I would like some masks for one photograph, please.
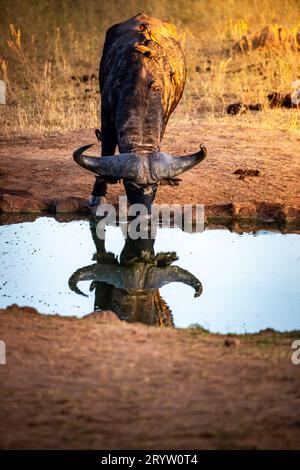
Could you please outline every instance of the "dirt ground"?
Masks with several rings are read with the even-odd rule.
[[[208,334],[200,330],[172,330],[125,323],[115,319],[113,314],[104,315],[105,321],[97,315],[80,320],[39,314],[32,309],[14,307],[0,312],[0,339],[5,341],[7,350],[7,365],[0,365],[0,448],[121,449],[133,448],[156,449],[211,449],[300,448],[300,368],[291,363],[291,342],[300,338],[300,332],[278,335],[271,331],[252,336],[232,337],[226,346],[226,337]],[[162,149],[176,155],[194,152],[202,142],[208,147],[208,157],[200,166],[183,176],[181,185],[176,188],[160,187],[156,202],[204,203],[207,215],[300,221],[300,134],[224,126],[180,124],[174,122],[169,126]],[[45,207],[55,207],[51,201],[69,197],[88,198],[95,177],[73,163],[72,152],[77,146],[95,141],[93,130],[83,130],[62,136],[0,140],[0,194],[48,201]],[[118,194],[125,194],[121,185],[110,186],[107,201],[117,203]],[[239,169],[259,170],[260,175],[241,179],[233,172]]]
[[[299,367],[291,363],[291,344],[297,334],[278,335],[271,331],[261,334],[230,338],[233,344],[225,345],[226,337],[204,333],[200,330],[171,330],[126,323],[116,319],[114,314],[104,314],[104,324],[100,314],[80,320],[39,314],[32,309],[12,307],[7,311],[0,311],[1,337],[6,342],[7,364],[0,366],[1,381],[0,398],[0,448],[89,449],[225,449],[300,448],[300,380]]]
[[[300,220],[300,134],[273,130],[269,131],[239,127],[214,125],[198,125],[190,123],[179,123],[171,120],[165,136],[162,149],[174,155],[187,154],[197,150],[200,143],[204,143],[208,150],[208,158],[196,168],[182,176],[182,182],[179,187],[161,186],[158,192],[156,203],[205,203],[207,216],[231,216],[281,220],[282,219]],[[93,130],[81,130],[66,135],[40,138],[21,138],[0,141],[0,193],[17,194],[49,201],[69,197],[88,198],[94,181],[94,175],[80,168],[73,162],[72,153],[78,146],[96,141]],[[119,194],[124,194],[122,184],[109,186],[108,202],[117,203]],[[246,176],[243,180],[233,172],[240,169],[259,170],[260,176]],[[99,149],[95,146],[94,153]]]

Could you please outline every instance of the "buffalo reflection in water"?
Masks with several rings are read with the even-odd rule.
[[[162,326],[174,326],[173,317],[170,309],[160,294],[159,289],[165,285],[174,282],[181,282],[194,288],[196,298],[202,294],[202,285],[196,277],[187,271],[171,264],[178,259],[175,252],[169,252],[155,254],[154,247],[155,239],[151,238],[134,240],[128,236],[119,259],[112,253],[106,252],[104,239],[98,238],[96,231],[97,219],[91,219],[90,224],[91,233],[97,250],[93,258],[97,262],[79,269],[69,278],[69,285],[72,291],[82,295],[86,295],[76,285],[81,281],[91,281],[90,290],[95,292],[94,311],[112,310],[123,320],[130,322],[139,322]]]

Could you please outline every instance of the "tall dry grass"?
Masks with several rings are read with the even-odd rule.
[[[292,30],[300,26],[300,2],[296,0],[226,0],[173,0],[124,1],[118,0],[22,0],[0,1],[0,78],[7,83],[7,105],[0,106],[0,119],[1,133],[8,135],[28,134],[32,135],[98,126],[99,93],[97,80],[98,68],[105,31],[111,24],[121,21],[141,11],[173,22],[181,29],[181,40],[186,56],[188,68],[188,77],[184,96],[176,112],[177,119],[189,119],[208,122],[219,122],[257,127],[285,129],[300,131],[299,110],[269,109],[265,95],[274,90],[289,93],[293,81],[300,78],[299,59],[300,53],[289,46],[250,50],[243,54],[232,53],[231,46],[245,34],[271,24],[279,24]],[[264,111],[233,117],[226,116],[226,107],[231,101],[260,102],[264,104]]]

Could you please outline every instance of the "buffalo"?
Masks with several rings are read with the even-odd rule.
[[[172,312],[160,293],[160,288],[168,284],[176,282],[186,284],[194,289],[194,297],[199,297],[203,290],[201,282],[192,274],[186,270],[172,264],[178,259],[175,252],[162,252],[155,254],[155,239],[151,238],[150,233],[147,237],[136,240],[131,238],[129,233],[119,258],[112,253],[105,250],[105,239],[99,239],[97,232],[97,218],[91,218],[90,223],[91,234],[96,247],[96,252],[94,256],[95,263],[82,267],[75,271],[69,279],[69,286],[72,291],[85,296],[78,286],[79,281],[91,281],[90,290],[95,293],[94,311],[111,310],[118,314],[119,318],[128,322],[141,322],[147,324],[163,326],[174,326]],[[146,232],[151,229],[151,223],[143,228]],[[126,237],[126,227],[121,226],[124,234]]]
[[[106,195],[108,182],[112,184],[122,180],[130,204],[139,203],[143,204],[150,210],[159,184],[176,184],[178,175],[192,168],[206,157],[206,149],[201,144],[199,152],[185,156],[172,156],[159,150],[168,120],[181,98],[186,80],[186,67],[184,55],[180,45],[176,29],[173,24],[143,14],[139,14],[132,18],[109,28],[106,35],[100,67],[99,78],[101,97],[101,131],[96,132],[101,144],[101,157],[90,157],[84,153],[92,145],[85,145],[76,150],[73,155],[75,160],[80,166],[97,174],[90,204],[95,205]],[[114,156],[117,145],[120,153]]]

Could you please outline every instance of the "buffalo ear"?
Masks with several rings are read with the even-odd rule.
[[[102,140],[102,134],[100,130],[101,129],[95,129],[95,134],[98,141],[101,142]]]

